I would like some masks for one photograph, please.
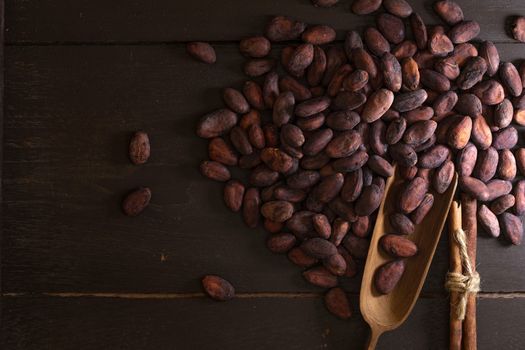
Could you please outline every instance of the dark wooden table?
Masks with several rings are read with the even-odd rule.
[[[342,36],[345,30],[370,24],[373,18],[352,16],[346,0],[333,9],[316,9],[306,0],[267,1],[159,0],[60,0],[46,1],[12,0],[5,3],[5,82],[3,130],[1,278],[2,304],[0,345],[2,349],[361,349],[368,330],[358,311],[358,279],[345,285],[353,301],[355,314],[350,321],[339,321],[323,309],[321,290],[308,285],[285,257],[271,254],[264,246],[265,232],[245,228],[239,216],[229,213],[221,201],[222,186],[200,176],[197,166],[206,153],[206,143],[193,135],[196,122],[202,114],[221,106],[220,88],[242,84],[241,61],[236,42],[244,36],[260,33],[270,15],[287,14],[312,23],[332,23]],[[523,349],[525,345],[525,246],[509,247],[496,240],[479,237],[478,262],[483,285],[478,304],[479,349]],[[418,304],[404,326],[382,338],[378,349],[446,349],[448,340],[448,300],[442,286],[447,267],[447,242],[444,236]],[[508,15],[525,14],[524,0],[460,0],[467,17],[481,22],[481,39],[495,40],[504,60],[525,59],[525,45],[512,42],[503,30]],[[234,283],[239,297],[227,303],[214,303],[202,295],[199,278],[206,273],[220,274]],[[153,188],[152,205],[138,218],[127,218],[120,213],[120,200],[127,191],[143,184]],[[129,135],[138,128],[150,132],[153,152],[149,164],[139,167],[129,164],[126,153]],[[210,40],[217,49],[218,63],[208,66],[188,59],[183,43],[190,40]],[[410,2],[429,24],[437,22],[429,0]]]

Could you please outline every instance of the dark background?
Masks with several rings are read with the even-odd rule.
[[[229,212],[222,203],[222,185],[201,177],[197,165],[206,155],[206,142],[194,136],[195,123],[202,114],[221,106],[221,89],[227,86],[240,87],[244,80],[237,40],[261,32],[270,15],[286,14],[308,22],[332,24],[342,38],[346,29],[360,29],[374,18],[351,15],[348,0],[331,9],[316,9],[306,0],[269,1],[157,0],[12,0],[5,3],[5,83],[3,128],[1,277],[2,281],[1,349],[362,349],[368,330],[358,311],[358,279],[345,285],[353,301],[354,315],[350,321],[340,321],[324,310],[321,290],[307,284],[286,257],[272,254],[264,247],[265,232],[245,228],[240,217]],[[483,281],[478,306],[479,349],[523,349],[525,313],[525,246],[510,247],[497,240],[479,237],[477,266]],[[446,349],[448,341],[448,300],[442,286],[448,263],[447,242],[444,235],[421,296],[411,316],[401,328],[382,337],[378,349]],[[504,31],[508,16],[525,13],[524,0],[459,0],[467,18],[481,22],[481,39],[495,40],[504,60],[525,59],[525,44],[513,42]],[[235,284],[239,297],[227,303],[214,303],[201,294],[200,276],[210,273],[220,274]],[[151,206],[138,218],[123,217],[119,201],[127,191],[144,184],[154,191]],[[127,144],[132,131],[145,129],[151,137],[152,157],[145,166],[132,166],[127,157]],[[211,41],[219,56],[216,65],[206,65],[193,61],[185,54],[184,43],[191,40]],[[429,1],[409,1],[429,25],[437,22]]]

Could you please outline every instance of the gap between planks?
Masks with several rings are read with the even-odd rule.
[[[82,292],[47,292],[39,293],[17,292],[15,293],[2,293],[1,296],[8,298],[33,297],[49,297],[72,298],[103,298],[126,299],[188,299],[203,298],[207,296],[203,293],[199,292],[191,293],[122,293],[100,292],[96,293]],[[237,293],[235,298],[244,299],[260,299],[264,298],[285,299],[314,299],[323,297],[323,293],[319,292],[304,292],[300,293],[284,292],[258,292],[254,293]],[[518,299],[525,298],[525,291],[519,291],[517,292],[482,292],[477,294],[479,299]],[[429,299],[446,298],[446,294],[440,294],[422,293],[421,298]],[[358,296],[358,293],[347,293],[352,296]]]

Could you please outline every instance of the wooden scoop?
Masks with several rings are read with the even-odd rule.
[[[410,313],[418,297],[424,282],[443,228],[457,185],[457,173],[448,189],[444,194],[437,194],[433,189],[429,190],[434,196],[434,203],[432,208],[421,224],[415,226],[415,232],[407,237],[417,244],[419,250],[417,255],[408,259],[405,271],[398,284],[390,294],[383,295],[378,292],[374,285],[374,275],[378,267],[393,259],[379,247],[378,241],[384,234],[395,233],[390,224],[389,215],[396,212],[397,203],[404,181],[396,170],[395,175],[388,179],[385,189],[385,195],[379,210],[367,258],[362,281],[360,296],[360,305],[361,313],[371,329],[370,335],[366,349],[375,349],[379,337],[382,333],[399,327],[406,319]]]

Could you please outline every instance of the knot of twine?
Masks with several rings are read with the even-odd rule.
[[[464,319],[466,310],[467,298],[469,293],[476,294],[480,289],[480,279],[479,274],[475,271],[473,271],[469,256],[467,251],[466,234],[462,229],[459,229],[454,232],[453,236],[459,247],[461,262],[465,272],[464,274],[453,272],[448,272],[445,287],[449,292],[458,292],[460,295],[458,304],[455,311],[457,319],[462,320]]]

